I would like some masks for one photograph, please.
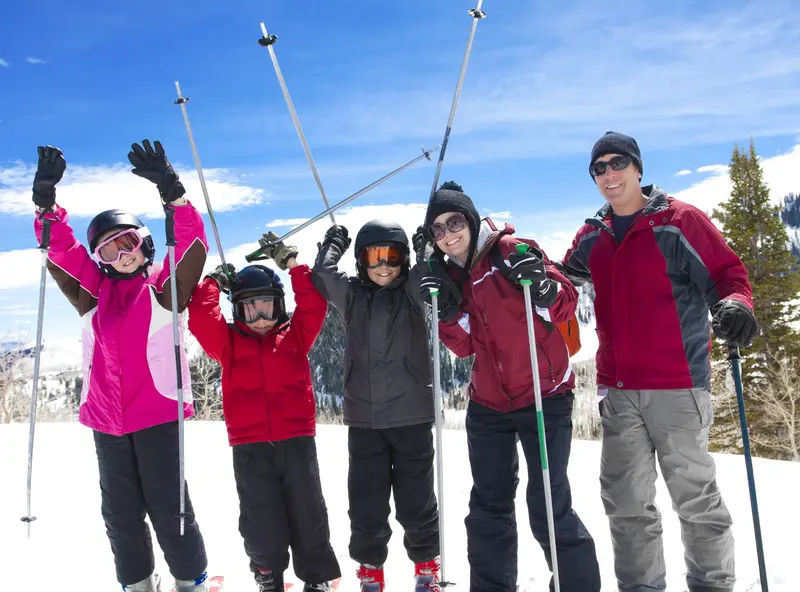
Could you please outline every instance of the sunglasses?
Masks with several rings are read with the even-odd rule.
[[[113,235],[99,244],[95,249],[93,253],[94,258],[98,261],[107,264],[112,264],[117,262],[121,259],[122,255],[131,255],[138,251],[142,246],[144,235],[149,235],[149,231],[145,228],[138,229],[130,228]]]
[[[454,233],[461,231],[466,227],[467,223],[465,216],[461,213],[456,213],[446,219],[444,223],[434,223],[429,226],[428,230],[430,235],[435,241],[439,241],[445,238],[447,232]]]
[[[591,165],[591,174],[595,177],[601,176],[605,174],[609,166],[616,171],[620,171],[625,169],[632,163],[632,159],[629,156],[623,155],[612,157],[609,161],[597,161]]]
[[[361,265],[367,268],[377,268],[383,263],[391,267],[397,267],[402,265],[406,259],[406,254],[405,249],[397,245],[369,245],[363,248],[359,255],[359,261]]]
[[[233,314],[235,318],[249,324],[254,323],[261,319],[268,321],[277,320],[282,313],[281,298],[262,296],[255,296],[255,297],[239,300],[233,304]]]

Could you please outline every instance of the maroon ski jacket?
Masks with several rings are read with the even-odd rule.
[[[461,315],[452,322],[439,322],[440,338],[449,349],[462,358],[475,354],[469,391],[470,398],[483,406],[502,412],[508,412],[529,406],[535,402],[524,296],[521,288],[504,277],[492,263],[489,251],[495,242],[500,241],[500,249],[505,261],[521,241],[513,238],[514,228],[510,224],[498,232],[489,218],[483,220],[479,240],[479,252],[470,270],[469,279],[462,287]],[[571,368],[567,346],[555,324],[569,320],[574,315],[577,304],[577,292],[573,285],[546,259],[546,276],[558,282],[559,290],[556,302],[548,309],[534,308],[534,331],[537,345],[539,377],[543,398],[574,388],[574,375]],[[454,263],[448,262],[447,271],[455,280],[461,271]]]
[[[699,209],[669,196],[655,186],[646,186],[642,191],[648,199],[644,209],[619,243],[611,227],[611,208],[607,204],[579,230],[560,267],[576,285],[592,281],[596,295],[594,302],[599,348],[596,356],[598,385],[623,389],[657,389],[710,388],[710,362],[711,334],[709,308],[722,299],[735,299],[752,308],[752,296],[746,268],[708,217]]]

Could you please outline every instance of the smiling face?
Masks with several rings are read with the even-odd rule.
[[[114,270],[121,274],[131,274],[145,264],[146,259],[140,245],[136,250],[130,253],[120,253],[120,259],[110,264]],[[110,230],[102,235],[98,240],[98,244],[102,244],[106,240],[111,237],[120,233],[120,228]]]
[[[463,214],[455,212],[446,212],[436,217],[432,225],[433,226],[438,224],[445,229],[445,233],[443,237],[436,241],[436,245],[449,257],[454,258],[463,263],[467,260],[471,241],[471,234],[469,226],[464,218]],[[458,228],[458,230],[453,230],[453,228]]]
[[[607,166],[603,174],[593,176],[599,190],[604,197],[610,204],[617,215],[628,215],[633,214],[644,207],[645,198],[642,194],[640,182],[642,177],[635,164],[631,161],[626,167],[620,170],[616,170],[611,166]],[[597,158],[594,163],[609,163],[622,157],[618,154],[607,154]]]
[[[382,287],[390,284],[397,279],[401,271],[401,267],[397,266],[393,267],[385,263],[381,263],[378,267],[371,268],[367,268],[367,274],[370,280]]]

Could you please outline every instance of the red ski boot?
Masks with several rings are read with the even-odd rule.
[[[415,592],[441,592],[441,587],[438,585],[440,581],[440,561],[438,557],[429,561],[415,564]]]
[[[375,567],[361,564],[357,572],[357,576],[361,583],[360,592],[384,592],[385,588],[384,575],[383,567]]]

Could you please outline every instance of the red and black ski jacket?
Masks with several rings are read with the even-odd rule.
[[[646,186],[642,191],[648,199],[644,208],[622,240],[618,241],[611,227],[612,208],[607,204],[579,230],[559,267],[577,285],[592,281],[596,293],[594,303],[599,344],[597,355],[597,383],[602,386],[624,389],[659,389],[710,388],[710,361],[711,335],[709,308],[722,299],[735,299],[753,308],[751,289],[746,268],[708,217],[699,209],[669,196],[655,186]]]
[[[313,286],[308,265],[299,265],[289,270],[296,307],[291,318],[263,336],[254,333],[243,323],[237,321],[229,325],[221,312],[219,286],[213,278],[207,278],[197,286],[189,304],[189,329],[207,354],[222,365],[222,394],[223,410],[230,445],[257,442],[278,441],[300,436],[314,436],[316,406],[307,356],[322,328],[327,310],[327,302]]]
[[[497,242],[505,261],[521,242],[513,237],[514,227],[508,224],[500,232],[487,217],[482,223],[479,239],[479,251],[471,267],[468,280],[463,283],[461,313],[455,321],[439,323],[441,341],[455,354],[463,358],[475,355],[469,389],[470,398],[482,405],[500,412],[509,412],[532,405],[535,401],[524,296],[521,288],[505,277],[493,264],[488,252]],[[555,324],[569,320],[575,313],[577,305],[577,290],[545,256],[547,276],[558,283],[558,295],[554,304],[546,309],[534,307],[534,330],[537,348],[538,371],[542,394],[544,398],[575,388],[575,378],[570,364],[568,348]],[[462,271],[454,262],[448,262],[446,270],[457,281]]]

